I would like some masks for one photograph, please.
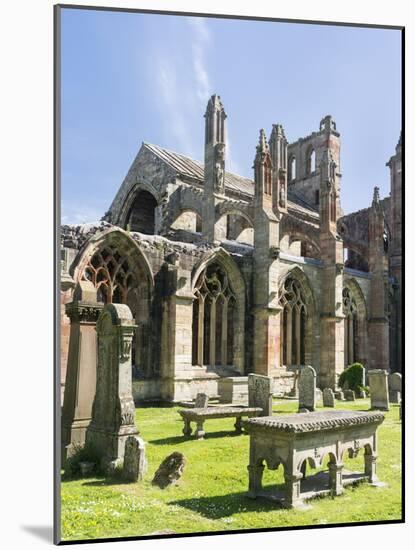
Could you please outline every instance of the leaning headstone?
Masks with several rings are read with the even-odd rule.
[[[129,436],[126,441],[125,446],[123,472],[123,476],[126,481],[135,482],[142,479],[147,468],[147,463],[145,453],[145,443],[139,436]]]
[[[82,447],[85,442],[86,430],[90,422],[92,413],[92,407],[96,386],[96,356],[97,350],[95,326],[99,315],[104,305],[97,302],[97,292],[93,284],[89,281],[79,281],[75,288],[72,302],[66,304],[65,311],[70,320],[70,334],[68,360],[62,415],[62,435],[61,439],[62,449],[61,455],[62,463],[75,452],[77,448]]]
[[[388,374],[385,370],[381,369],[376,369],[368,371],[368,378],[370,391],[371,407],[372,409],[389,410],[388,378]]]
[[[263,411],[260,416],[272,416],[272,380],[270,377],[256,374],[248,374],[248,399],[249,407],[260,407]]]
[[[98,358],[96,391],[92,409],[92,419],[86,433],[86,444],[91,446],[100,458],[101,469],[106,473],[110,473],[123,463],[125,443],[129,436],[135,436],[139,433],[135,425],[135,408],[132,392],[132,375],[131,354],[132,340],[135,328],[134,322],[131,311],[127,305],[121,304],[106,304],[97,321],[98,351]]]
[[[399,403],[401,399],[402,387],[402,374],[395,372],[390,375],[388,380],[389,384],[389,398],[391,403]]]
[[[163,460],[155,474],[151,484],[158,486],[163,489],[174,483],[182,476],[184,468],[186,462],[185,458],[183,454],[178,452],[174,452]]]
[[[346,401],[355,401],[355,392],[352,390],[348,389],[344,391],[344,397]]]
[[[313,367],[309,366],[305,366],[301,368],[299,379],[299,410],[304,408],[310,411],[314,411],[316,406],[316,373]]]
[[[335,402],[333,390],[330,388],[325,388],[322,393],[323,397],[323,406],[326,407],[335,407]]]
[[[197,408],[206,408],[208,405],[209,398],[207,394],[203,393],[199,393],[196,395],[194,407]]]

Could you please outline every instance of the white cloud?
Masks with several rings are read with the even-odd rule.
[[[95,207],[87,205],[81,202],[73,201],[67,202],[62,200],[61,209],[61,224],[78,224],[95,222],[101,219],[105,212]]]
[[[201,103],[205,104],[212,93],[212,88],[206,64],[206,54],[211,42],[211,35],[205,20],[204,18],[187,17],[186,20],[191,30],[192,50],[193,60],[193,67],[195,76],[196,92],[197,97]]]

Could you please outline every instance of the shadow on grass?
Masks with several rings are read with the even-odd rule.
[[[177,500],[168,502],[168,504],[182,507],[197,513],[206,518],[214,520],[233,515],[237,513],[264,512],[270,512],[283,508],[278,502],[272,502],[262,497],[255,499],[249,498],[245,492],[239,492],[223,495]]]
[[[182,435],[178,436],[163,438],[161,439],[149,440],[149,443],[157,445],[172,444],[176,444],[185,443],[191,441],[195,442],[204,440],[197,440],[194,435],[189,437]],[[204,438],[205,440],[221,438],[228,437],[232,438],[247,434],[242,433],[242,434],[236,432],[228,431],[218,431],[216,432],[206,432]]]
[[[120,476],[121,477],[112,477],[97,479],[96,478],[92,481],[86,481],[81,485],[86,486],[97,487],[101,486],[124,485],[128,485],[136,482],[133,482],[127,481]]]

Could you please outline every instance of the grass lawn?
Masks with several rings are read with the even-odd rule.
[[[340,497],[311,500],[311,509],[300,511],[283,509],[263,499],[251,500],[245,496],[248,485],[247,465],[248,461],[249,435],[232,435],[234,419],[210,420],[205,423],[206,439],[202,441],[186,440],[182,435],[183,422],[177,413],[177,407],[137,408],[136,423],[142,437],[147,443],[148,471],[143,481],[129,484],[102,478],[87,478],[61,482],[62,507],[62,539],[67,540],[150,535],[156,532],[177,533],[206,532],[233,530],[387,520],[401,519],[401,425],[398,405],[392,405],[378,431],[379,439],[378,477],[388,485],[380,489],[364,484],[347,488]],[[162,490],[150,484],[154,473],[162,460],[173,451],[183,452],[187,460],[184,473],[177,486]],[[264,470],[264,486],[284,483],[282,466],[276,471]],[[297,402],[280,400],[274,403],[274,414],[296,411]],[[369,399],[340,404],[342,409],[369,410]],[[345,459],[345,468],[363,471],[363,451],[353,460]]]

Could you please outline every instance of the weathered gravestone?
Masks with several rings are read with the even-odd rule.
[[[335,402],[333,390],[330,388],[324,388],[322,393],[323,397],[323,406],[326,407],[335,407]]]
[[[299,409],[306,409],[310,411],[314,411],[316,404],[316,373],[313,367],[309,366],[305,366],[301,368],[299,379]]]
[[[391,403],[400,403],[402,390],[402,374],[394,372],[389,377],[389,398]]]
[[[174,452],[164,459],[156,472],[152,482],[153,485],[156,485],[163,489],[176,482],[182,475],[186,461],[184,455],[178,452]]]
[[[370,392],[371,406],[372,409],[389,410],[388,380],[388,374],[385,370],[381,369],[376,369],[368,371],[368,376]]]
[[[316,388],[316,402],[321,402],[323,400],[323,396],[322,391],[320,388]]]
[[[343,401],[344,399],[344,394],[342,390],[339,390],[334,392],[334,395],[337,400]]]
[[[75,288],[72,302],[66,304],[65,311],[71,321],[68,359],[62,415],[62,463],[79,447],[84,446],[86,430],[91,420],[92,407],[96,386],[96,355],[97,351],[95,326],[99,315],[103,307],[103,303],[97,303],[97,292],[93,284],[88,281],[80,281]]]
[[[207,394],[203,393],[199,393],[196,395],[194,407],[197,408],[206,408],[208,405],[209,398]]]
[[[271,388],[272,380],[270,377],[256,374],[248,374],[248,407],[258,407],[264,409],[260,416],[272,416],[272,392]]]
[[[122,463],[124,456],[125,442],[129,436],[135,436],[139,433],[135,425],[135,407],[132,394],[132,376],[131,351],[133,334],[136,327],[129,306],[122,304],[107,304],[100,315],[97,322],[98,350],[98,357],[96,391],[92,411],[92,419],[86,433],[86,444],[92,447],[101,460],[101,467],[105,473],[109,473]]]
[[[355,401],[355,393],[354,391],[350,389],[346,389],[344,392],[344,397],[346,401]]]
[[[126,481],[135,482],[142,479],[147,468],[147,463],[145,453],[145,443],[139,436],[129,436],[126,441],[125,446],[123,472],[123,476]]]

